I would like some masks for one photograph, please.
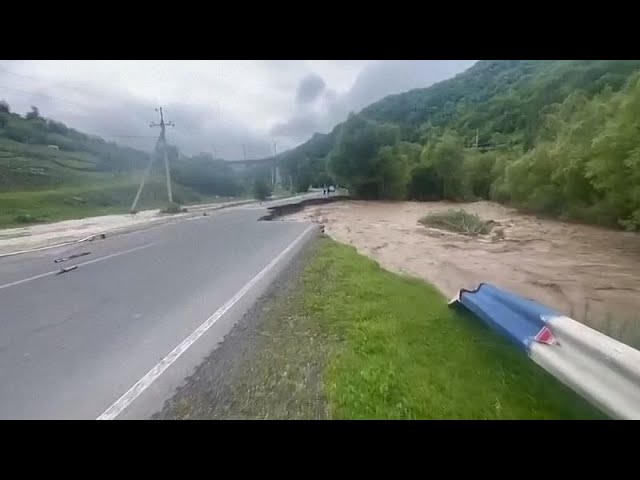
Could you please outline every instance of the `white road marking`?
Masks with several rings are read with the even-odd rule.
[[[60,270],[56,270],[54,271],[48,272],[17,281],[3,285],[0,286],[0,289],[2,289],[21,284],[30,281],[38,279],[47,276],[55,274]]]
[[[318,227],[311,225],[265,267],[245,285],[231,298],[207,319],[193,332],[167,355],[96,419],[99,420],[113,420],[134,401],[166,370],[218,320],[230,309],[263,277],[290,251],[305,237],[308,232]]]
[[[123,251],[114,253],[106,256],[80,263],[76,264],[77,266],[81,266],[99,262],[111,258],[121,255],[129,253],[149,247],[155,244],[153,243],[148,244]],[[0,290],[6,288],[24,283],[41,278],[48,276],[57,274],[61,270],[55,270],[30,277],[10,283],[2,285],[0,285]]]

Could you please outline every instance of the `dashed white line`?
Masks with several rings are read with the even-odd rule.
[[[110,420],[114,419],[135,400],[166,370],[218,320],[230,309],[263,277],[289,252],[316,226],[311,225],[265,267],[245,285],[230,299],[208,318],[193,332],[139,380],[104,412],[96,420]]]
[[[80,263],[76,264],[78,266],[88,265],[91,264],[106,260],[110,258],[140,250],[154,245],[154,243],[148,244],[123,251],[114,253],[106,256]],[[0,286],[0,290],[6,288],[24,283],[41,278],[57,274],[60,270],[55,270],[30,277],[6,284]]]

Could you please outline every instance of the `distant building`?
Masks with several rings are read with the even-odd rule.
[[[56,145],[47,145],[47,147],[55,150],[59,150],[59,147]]]

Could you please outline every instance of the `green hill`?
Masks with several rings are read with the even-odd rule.
[[[148,163],[150,154],[74,130],[59,122],[40,117],[35,110],[24,117],[10,112],[7,103],[0,103],[0,226],[16,226],[28,223],[51,221],[85,216],[127,212],[136,193],[139,182]],[[227,185],[203,186],[201,177],[192,174],[191,162],[178,160],[177,150],[173,147],[169,150],[172,167],[174,200],[184,204],[202,202],[220,196],[239,195],[240,191]],[[163,207],[168,203],[162,163],[157,161],[138,204],[139,209]]]
[[[429,87],[387,97],[354,114],[327,135],[317,135],[301,146],[281,155],[284,174],[297,175],[296,165],[307,165],[303,175],[317,177],[330,175],[350,188],[352,194],[365,198],[468,200],[486,198],[510,204],[529,211],[615,227],[640,228],[640,122],[640,60],[500,60],[478,62],[463,73]]]

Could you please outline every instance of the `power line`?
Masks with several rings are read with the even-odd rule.
[[[95,134],[98,136],[105,138],[156,138],[155,136],[135,135],[109,135]]]
[[[66,103],[74,105],[82,108],[86,108],[86,106],[58,97],[54,97],[50,95],[41,93],[31,92],[6,86],[0,85],[0,89],[3,89],[26,94],[32,96],[36,96],[45,97],[51,100],[55,100],[62,103]],[[87,134],[106,138],[126,138],[130,139],[137,138],[156,138],[155,136],[147,135],[111,135],[95,133],[96,134]]]
[[[83,90],[77,87],[71,87],[64,84],[66,82],[52,82],[48,80],[28,75],[12,72],[5,67],[0,65],[0,71],[18,77],[26,78],[46,83],[50,86],[57,86],[83,94],[94,97],[96,96],[96,91],[90,92],[86,90]],[[87,106],[59,96],[53,96],[48,94],[36,93],[5,86],[0,86],[0,88],[33,96],[39,96],[52,100],[73,105],[82,109],[86,110]]]
[[[56,100],[63,103],[67,103],[84,109],[87,105],[81,105],[75,102],[58,97],[54,97],[50,95],[41,93],[29,92],[24,90],[18,89],[11,87],[0,85],[0,89],[8,90],[25,94],[32,96],[36,96],[45,97],[51,100]]]
[[[90,92],[84,89],[84,91],[76,86],[68,86],[69,82],[52,82],[49,80],[28,75],[18,73],[10,71],[3,66],[0,66],[0,71],[18,77],[26,78],[34,80],[41,82],[45,82],[51,86],[57,86],[82,93],[91,95],[95,95],[97,92]]]

